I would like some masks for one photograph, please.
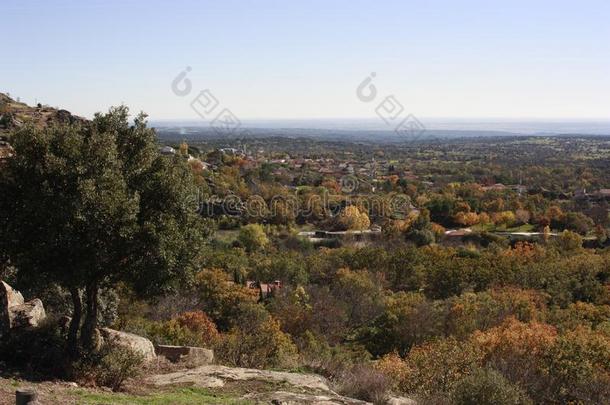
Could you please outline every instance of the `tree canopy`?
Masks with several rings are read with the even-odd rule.
[[[131,126],[128,120],[128,109],[122,106],[110,109],[107,114],[97,114],[91,123],[39,129],[25,127],[14,135],[15,156],[4,169],[0,181],[0,192],[4,197],[0,204],[1,242],[11,261],[19,270],[18,275],[23,282],[55,282],[71,291],[74,308],[70,339],[73,346],[81,315],[81,291],[85,291],[86,319],[81,336],[84,342],[90,341],[96,324],[97,312],[97,295],[100,288],[126,282],[143,295],[152,295],[168,290],[187,274],[194,263],[206,232],[193,206],[193,197],[196,193],[191,171],[184,158],[158,155],[155,131],[147,127],[144,113],[138,115]]]

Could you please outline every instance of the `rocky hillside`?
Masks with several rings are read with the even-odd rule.
[[[78,122],[86,122],[86,119],[72,114],[66,110],[53,108],[46,105],[28,106],[27,104],[14,100],[6,94],[0,92],[0,137],[8,137],[12,131],[21,127],[27,124],[32,124],[37,127],[41,128],[55,124],[64,124]]]

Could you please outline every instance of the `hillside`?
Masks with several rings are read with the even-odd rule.
[[[45,105],[29,106],[26,104],[15,100],[6,94],[0,92],[0,136],[8,136],[12,131],[21,127],[27,124],[32,124],[37,127],[41,128],[56,124],[67,124],[77,122],[87,122],[85,118],[73,115],[69,111],[62,109],[58,109]]]

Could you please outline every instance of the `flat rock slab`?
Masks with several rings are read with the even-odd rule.
[[[175,363],[178,362],[184,362],[191,366],[199,366],[212,364],[214,360],[214,354],[213,350],[199,347],[163,345],[155,345],[155,351],[158,356],[162,356]]]
[[[324,395],[318,395],[288,392],[284,391],[278,391],[272,393],[254,394],[250,394],[243,397],[245,399],[250,399],[258,402],[262,401],[276,405],[358,405],[371,405],[371,403],[362,401],[355,399],[332,394]]]
[[[241,368],[234,368],[216,365],[207,365],[191,369],[165,374],[157,375],[149,377],[146,381],[156,386],[161,386],[179,384],[190,384],[197,387],[206,388],[214,388],[224,386],[225,380],[236,381],[256,380],[282,383],[286,383],[295,387],[311,390],[324,391],[331,392],[327,382],[323,377],[312,374],[305,374]]]

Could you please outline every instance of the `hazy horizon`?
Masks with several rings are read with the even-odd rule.
[[[596,135],[610,135],[610,120],[558,120],[486,119],[466,119],[421,117],[420,120],[427,131],[495,131],[526,135],[546,135],[569,134]],[[393,132],[393,128],[388,126],[378,118],[368,118],[364,119],[354,118],[330,118],[326,119],[247,119],[241,120],[241,129],[296,129],[354,131],[382,131]],[[150,124],[155,127],[162,128],[196,128],[204,129],[209,128],[209,123],[203,120],[159,120],[151,119]]]

